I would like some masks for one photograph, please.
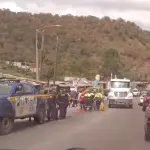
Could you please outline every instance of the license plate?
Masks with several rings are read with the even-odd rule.
[[[124,104],[126,102],[122,101],[117,101],[118,104]]]

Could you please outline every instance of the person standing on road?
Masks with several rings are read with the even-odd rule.
[[[64,119],[66,117],[67,109],[67,108],[69,104],[69,97],[65,90],[61,89],[59,94],[58,94],[56,99],[56,103],[59,107],[59,112],[60,110],[59,115],[59,119]]]
[[[85,93],[84,98],[84,109],[86,112],[86,107],[90,107],[90,110],[92,110],[93,102],[93,94],[89,93],[91,92],[86,92],[88,93]]]
[[[73,92],[72,90],[70,94],[71,98],[71,99],[73,103],[72,107],[76,107],[77,106],[77,102],[78,94],[74,89]]]
[[[53,100],[50,96],[48,99],[47,97],[46,103],[47,117],[48,121],[52,120],[51,119],[52,109],[52,102]],[[48,96],[51,94],[51,91],[45,90],[44,93],[45,94]]]
[[[96,109],[99,110],[100,110],[100,105],[102,101],[102,97],[103,97],[101,92],[97,92],[95,95],[94,100],[95,98],[96,105]]]
[[[83,110],[84,106],[84,94],[81,93],[79,98],[80,104],[80,109]]]
[[[78,100],[80,103],[80,109],[83,110],[84,108],[84,96],[86,92],[86,88],[82,90],[78,95]]]
[[[56,103],[56,91],[53,90],[52,93],[53,97],[52,102],[52,111],[51,116],[52,120],[58,120],[58,105]]]
[[[47,117],[49,121],[53,120],[57,120],[58,118],[58,111],[56,107],[56,92],[52,90],[48,90],[50,91],[48,93],[44,93],[44,94],[48,94],[49,98],[47,100],[47,104],[46,102],[47,106]]]

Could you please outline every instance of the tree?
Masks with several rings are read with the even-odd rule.
[[[45,71],[42,75],[42,78],[47,79],[48,82],[51,80],[54,74],[54,68],[49,69],[46,73]]]
[[[113,49],[110,49],[105,52],[104,53],[102,58],[103,62],[102,66],[103,70],[105,76],[110,76],[111,73],[118,75],[117,74],[121,75],[120,74],[120,64],[121,66],[120,56],[117,50]]]

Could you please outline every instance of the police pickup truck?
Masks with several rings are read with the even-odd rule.
[[[36,88],[31,84],[29,83],[9,82],[0,82],[0,134],[7,134],[11,132],[13,128],[15,119],[22,119],[26,118],[33,117],[36,122],[40,124],[43,124],[44,122],[46,112],[45,109],[46,105],[45,104],[45,99],[38,96]]]

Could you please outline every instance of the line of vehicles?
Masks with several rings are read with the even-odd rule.
[[[42,89],[39,93],[39,89],[40,85],[35,85],[28,82],[23,81],[15,79],[1,80],[0,78],[0,134],[7,134],[11,132],[14,126],[14,123],[15,119],[23,119],[33,117],[36,123],[41,124],[45,122],[47,107],[47,100],[55,95],[52,94],[44,94],[45,90],[49,90],[49,88],[44,88],[44,91],[42,93]],[[140,96],[140,100],[138,104],[142,106],[142,110],[145,111],[145,138],[146,140],[150,139],[150,89],[140,92],[136,89],[132,91],[131,88],[131,81],[128,79],[122,79],[112,78],[108,83],[108,89],[104,90],[104,95],[106,95],[108,100],[108,107],[110,108],[120,106],[125,106],[132,109],[133,107],[133,97],[136,96]],[[69,91],[70,87],[63,85],[59,84],[61,85],[52,86],[53,92],[54,90],[56,95],[59,92],[61,88],[67,88],[69,93]],[[49,93],[51,92],[47,92],[45,93]]]
[[[69,92],[70,90],[70,86],[68,85],[63,84],[47,86],[42,87],[42,85],[40,84],[34,84],[30,82],[21,80],[19,79],[10,79],[6,78],[8,79],[0,79],[0,135],[4,135],[10,133],[12,130],[14,126],[16,118],[17,119],[34,118],[35,123],[40,124],[44,124],[46,117],[48,120],[47,112],[48,114],[48,100],[50,100],[58,94],[62,89]],[[85,85],[84,88],[86,87]]]

